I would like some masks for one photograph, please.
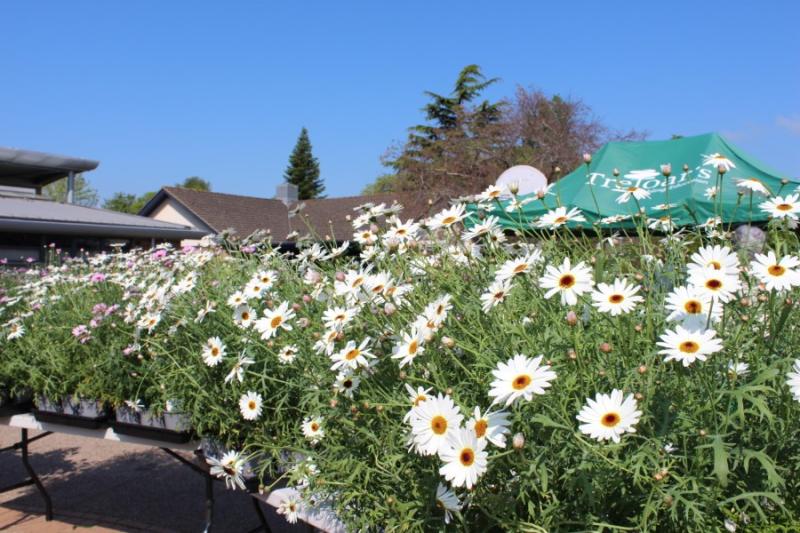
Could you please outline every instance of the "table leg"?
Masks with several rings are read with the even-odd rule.
[[[21,429],[21,441],[20,445],[23,464],[29,476],[37,488],[45,503],[45,510],[46,520],[49,521],[53,519],[52,500],[30,464],[28,458],[28,446],[29,442],[27,429]],[[42,437],[40,436],[33,439],[34,440]]]

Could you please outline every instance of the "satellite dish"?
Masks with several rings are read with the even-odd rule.
[[[506,170],[500,175],[496,181],[496,185],[505,191],[512,185],[516,184],[518,187],[518,195],[530,194],[543,189],[547,186],[547,178],[540,170],[528,165],[517,165]]]

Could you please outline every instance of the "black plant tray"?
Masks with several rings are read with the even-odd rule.
[[[98,429],[106,425],[108,417],[108,413],[97,417],[89,417],[44,411],[37,409],[33,409],[34,416],[38,421],[43,422],[65,425],[87,429]]]
[[[13,402],[0,406],[0,417],[12,416],[13,415],[26,413],[30,411],[32,406],[32,401],[28,400],[27,401],[17,402]]]
[[[188,443],[191,439],[192,435],[191,431],[180,432],[156,427],[133,424],[116,421],[111,421],[110,424],[116,433],[146,439],[162,441],[177,444]]]

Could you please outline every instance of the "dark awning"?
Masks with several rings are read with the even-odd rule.
[[[12,148],[0,147],[0,185],[5,186],[36,188],[41,187],[68,176],[70,172],[77,173],[93,170],[99,165],[98,161]]]

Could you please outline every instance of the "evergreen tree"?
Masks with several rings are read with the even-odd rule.
[[[298,198],[301,200],[324,197],[324,185],[320,175],[319,160],[313,156],[311,143],[305,126],[301,131],[296,144],[289,158],[289,165],[284,174],[285,181],[298,187]]]

